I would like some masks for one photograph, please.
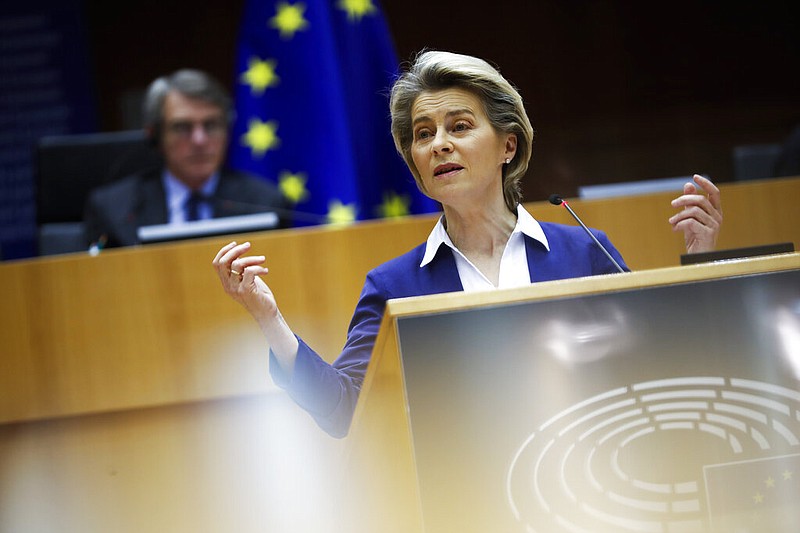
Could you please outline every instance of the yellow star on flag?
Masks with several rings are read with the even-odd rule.
[[[358,22],[366,15],[374,13],[377,11],[376,7],[372,4],[372,0],[339,0],[338,7],[346,11],[348,15],[348,20]]]
[[[276,60],[265,60],[263,61],[256,57],[251,57],[248,62],[248,69],[240,77],[241,82],[251,87],[251,93],[261,96],[266,88],[277,85],[280,79],[275,72],[277,64]]]
[[[242,144],[251,148],[254,157],[262,157],[267,150],[274,149],[280,144],[280,140],[277,135],[278,122],[274,121],[263,122],[257,118],[253,118],[249,121],[248,130],[242,137]]]
[[[276,15],[269,20],[269,26],[280,31],[281,38],[286,39],[293,39],[295,32],[307,29],[309,25],[308,21],[304,17],[306,7],[304,3],[300,2],[294,4],[290,4],[286,2],[278,2],[276,9]]]
[[[292,173],[288,171],[282,171],[279,176],[279,187],[285,197],[296,204],[304,200],[308,197],[309,193],[306,187],[306,183],[307,179],[305,173]]]
[[[390,192],[384,195],[382,204],[377,208],[378,214],[382,217],[389,218],[405,216],[409,214],[409,210],[410,200],[408,196],[404,195],[398,195],[393,192]]]
[[[329,204],[329,211],[328,209],[327,219],[330,224],[349,224],[355,221],[356,215],[356,211],[355,204],[343,204],[338,200],[332,200]]]

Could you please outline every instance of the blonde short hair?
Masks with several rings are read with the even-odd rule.
[[[527,169],[531,157],[534,132],[520,95],[516,88],[501,75],[498,70],[482,59],[470,56],[440,51],[422,51],[406,71],[400,75],[392,87],[390,95],[391,129],[396,148],[413,174],[420,190],[424,191],[419,173],[412,159],[411,150],[413,135],[411,110],[418,96],[423,92],[457,88],[469,91],[479,98],[490,122],[497,132],[517,135],[517,151],[512,161],[503,168],[503,192],[506,206],[514,213],[522,197],[520,182]]]

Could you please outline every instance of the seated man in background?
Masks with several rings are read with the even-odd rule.
[[[89,244],[99,244],[105,247],[127,246],[139,243],[137,233],[138,227],[274,211],[279,215],[282,228],[289,225],[284,216],[288,211],[289,204],[276,187],[258,178],[222,169],[225,158],[232,113],[230,97],[218,82],[204,72],[185,69],[157,79],[150,84],[144,100],[144,123],[148,136],[163,156],[164,167],[130,176],[92,191],[85,207],[84,217]]]

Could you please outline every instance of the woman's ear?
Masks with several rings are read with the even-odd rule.
[[[505,151],[504,156],[509,160],[513,160],[516,153],[517,145],[517,137],[515,133],[511,133],[507,135],[505,146]]]

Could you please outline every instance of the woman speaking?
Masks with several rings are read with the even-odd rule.
[[[226,292],[248,310],[258,323],[270,348],[270,371],[274,380],[332,436],[344,436],[347,432],[388,299],[457,291],[469,291],[520,286],[536,282],[611,273],[618,270],[581,227],[538,222],[521,206],[520,181],[529,164],[534,133],[519,93],[495,68],[479,58],[439,51],[422,52],[393,85],[390,100],[393,141],[423,193],[442,204],[443,213],[425,243],[369,272],[350,324],[344,350],[330,365],[289,328],[269,287],[260,276],[266,274],[265,257],[249,255],[251,245],[231,242],[219,251],[212,262]],[[722,219],[719,189],[703,177],[697,176],[671,204],[681,210],[669,220],[675,230],[683,231],[689,253],[713,250]],[[622,257],[602,232],[591,230],[619,264],[626,268]]]

